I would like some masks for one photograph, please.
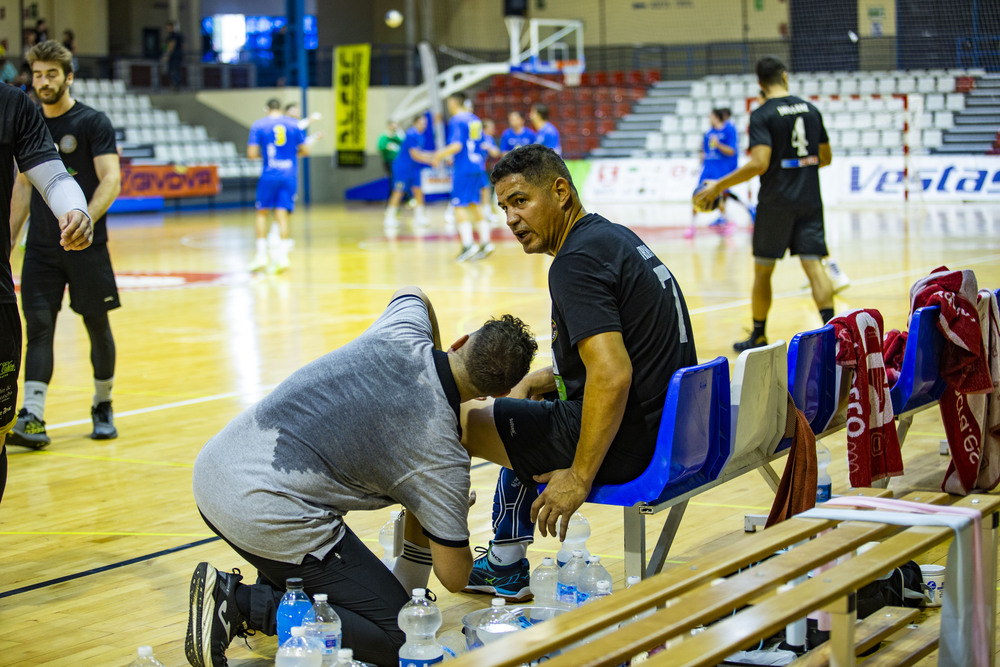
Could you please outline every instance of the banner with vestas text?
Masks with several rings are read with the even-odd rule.
[[[336,150],[338,166],[353,167],[363,167],[366,133],[367,99],[370,59],[370,44],[340,45],[334,49],[335,76],[334,74]]]

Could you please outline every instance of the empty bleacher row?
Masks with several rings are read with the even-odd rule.
[[[261,166],[259,162],[251,161],[240,155],[234,143],[211,140],[204,126],[191,126],[182,123],[177,111],[153,108],[149,95],[129,94],[122,80],[93,80],[79,79],[73,82],[73,94],[76,99],[106,113],[121,137],[120,143],[124,157],[131,157],[136,163],[170,163],[190,165],[203,164],[217,164],[220,178],[259,177]]]

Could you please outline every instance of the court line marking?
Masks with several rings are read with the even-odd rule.
[[[116,531],[105,532],[91,531],[0,531],[0,536],[30,535],[41,536],[124,536],[147,537],[182,537],[201,538],[214,537],[214,534],[208,533],[159,533]]]
[[[67,575],[6,591],[0,592],[0,599],[70,581],[92,575],[101,573],[181,551],[221,540],[221,538],[215,536],[155,552],[134,558]]]

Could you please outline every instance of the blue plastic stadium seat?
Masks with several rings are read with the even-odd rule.
[[[637,478],[625,484],[594,486],[587,500],[591,502],[610,505],[631,506],[641,502],[656,504],[717,478],[730,454],[730,408],[728,359],[721,356],[710,362],[677,370],[671,379],[668,389],[653,458],[646,470]]]
[[[788,389],[797,408],[803,412],[815,435],[824,431],[837,409],[836,379],[837,375],[836,356],[836,341],[833,326],[828,324],[818,329],[796,334],[789,345],[788,358]],[[779,446],[779,450],[787,447],[789,443],[786,442]]]
[[[894,414],[899,415],[938,401],[943,393],[946,386],[940,374],[940,361],[944,338],[937,326],[937,320],[940,314],[939,305],[917,309],[910,319],[910,325],[899,378],[890,391]]]

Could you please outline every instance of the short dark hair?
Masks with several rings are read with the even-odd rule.
[[[460,105],[464,106],[468,98],[464,92],[459,91],[452,93],[447,97],[454,98]]]
[[[284,110],[286,113],[293,108],[299,107],[301,105],[297,102],[291,102],[287,104],[286,104],[284,108]]]
[[[55,40],[47,40],[32,47],[27,53],[26,58],[29,68],[36,62],[54,62],[60,65],[65,75],[73,74],[73,58],[72,53],[59,42]]]
[[[548,106],[544,104],[536,104],[531,108],[544,120],[548,120],[550,112]]]
[[[576,189],[569,171],[561,157],[549,148],[536,143],[517,147],[503,156],[490,174],[490,181],[494,185],[507,176],[518,174],[522,175],[528,182],[537,187],[547,188],[559,177],[565,178],[575,193]]]
[[[499,318],[492,318],[471,336],[467,344],[470,348],[465,357],[465,368],[477,392],[484,396],[500,395],[509,391],[527,374],[538,347],[533,335],[525,323],[521,319],[505,313]]]
[[[719,108],[715,108],[711,110],[711,113],[716,116],[719,120],[724,122],[728,120],[731,116],[731,109],[727,107],[721,107]]]
[[[266,103],[266,108],[269,110],[281,110],[281,102],[276,98],[270,98]]]
[[[759,83],[764,86],[778,85],[782,83],[782,74],[786,73],[787,69],[783,62],[774,56],[765,56],[758,60],[756,64],[756,72]]]

